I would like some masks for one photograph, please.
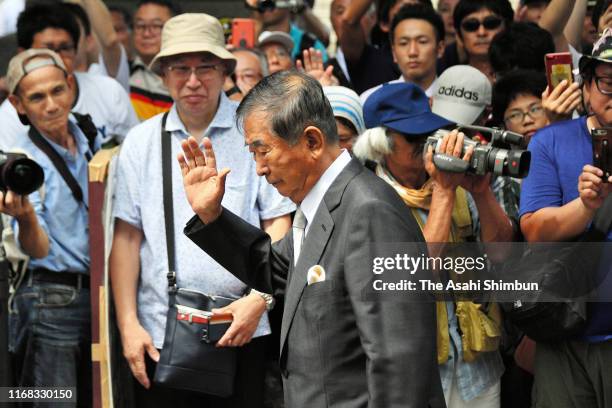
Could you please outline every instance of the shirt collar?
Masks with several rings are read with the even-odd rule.
[[[89,143],[86,137],[77,124],[75,119],[71,115],[69,118],[68,125],[69,131],[75,139],[77,150],[77,156],[85,156],[89,151],[90,153]],[[51,139],[45,136],[45,138],[53,148],[65,158],[74,160],[74,156],[72,156],[68,150],[62,146]]]
[[[136,56],[132,62],[132,67],[135,68],[141,68],[146,70],[148,69],[148,65],[145,64],[141,58],[137,54]]]
[[[205,133],[205,136],[210,137],[211,129],[220,128],[224,129],[233,127],[234,125],[236,107],[235,104],[226,97],[223,91],[221,91],[220,100],[214,117]],[[181,132],[182,136],[187,137],[189,134],[179,116],[176,103],[174,103],[170,109],[165,128],[168,132]]]
[[[430,86],[425,90],[423,90],[426,95],[426,96],[431,97],[436,89],[437,89],[437,85],[438,77],[436,76]],[[398,81],[405,82],[409,82],[401,75],[398,79]]]
[[[320,204],[323,199],[326,192],[337,177],[348,164],[351,160],[351,156],[345,148],[342,152],[326,170],[311,190],[307,194],[299,207],[303,212],[307,221],[306,232],[308,230]]]

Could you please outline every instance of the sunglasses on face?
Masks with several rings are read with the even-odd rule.
[[[486,16],[483,20],[479,20],[475,18],[472,18],[464,20],[461,25],[462,29],[467,32],[474,32],[478,30],[481,25],[488,30],[492,30],[496,29],[500,27],[503,21],[500,17],[494,16]]]

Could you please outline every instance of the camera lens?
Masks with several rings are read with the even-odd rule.
[[[19,158],[5,163],[0,176],[2,179],[0,182],[10,190],[20,195],[27,195],[37,190],[44,183],[44,173],[41,167],[35,162],[26,158]]]

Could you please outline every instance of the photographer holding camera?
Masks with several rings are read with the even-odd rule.
[[[440,129],[449,127],[453,123],[431,112],[426,95],[414,84],[397,83],[384,86],[370,96],[364,107],[365,125],[372,128],[359,137],[353,149],[354,154],[359,158],[376,162],[375,173],[395,189],[416,217],[427,243],[464,242],[479,239],[484,242],[508,241],[512,239],[512,224],[495,199],[490,186],[490,175],[478,176],[440,171],[434,164],[432,147],[423,154],[428,136]],[[464,344],[460,331],[469,332],[473,326],[466,310],[478,308],[477,304],[467,301],[437,302],[438,322],[438,363],[447,406],[452,407],[500,407],[500,378],[503,372],[503,364],[496,346],[486,350],[477,350],[469,344]],[[459,159],[464,146],[464,134],[454,130],[443,137],[437,151]],[[498,306],[492,305],[486,313],[499,323]],[[474,151],[470,147],[462,158],[468,162]]]
[[[31,257],[28,270],[14,297],[13,312],[10,317],[10,350],[15,356],[17,385],[22,387],[49,386],[76,387],[78,406],[91,406],[91,341],[89,285],[88,186],[88,161],[100,144],[100,134],[94,129],[85,134],[70,114],[75,84],[73,76],[69,74],[60,56],[53,51],[44,49],[30,49],[19,54],[10,61],[7,76],[10,102],[23,120],[30,123],[30,132],[19,140],[18,148],[28,153],[44,170],[44,194],[35,192],[26,197],[9,190],[1,196],[0,211],[15,218],[14,226],[21,249]]]
[[[594,153],[592,132],[596,129],[609,129],[612,124],[612,33],[608,28],[595,45],[591,56],[584,55],[580,61],[580,73],[584,81],[583,91],[591,112],[589,116],[554,124],[539,131],[532,138],[528,148],[532,154],[532,164],[530,173],[523,183],[520,203],[521,229],[527,240],[533,242],[545,241],[550,242],[573,241],[589,228],[596,212],[603,204],[611,189],[612,177],[605,180],[603,169],[594,166]],[[554,344],[538,343],[536,350],[534,388],[534,407],[546,407],[605,406],[612,396],[612,381],[610,369],[612,356],[612,303],[590,303],[588,324],[585,333],[572,341],[560,341]],[[599,292],[609,296],[610,289],[606,286],[599,288]],[[608,231],[606,242],[612,241],[612,231]]]

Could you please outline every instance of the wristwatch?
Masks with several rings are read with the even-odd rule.
[[[273,296],[270,294],[265,293],[258,291],[254,289],[251,289],[249,293],[250,294],[256,294],[262,297],[264,300],[266,304],[266,310],[268,311],[272,310],[275,304],[275,300]]]

